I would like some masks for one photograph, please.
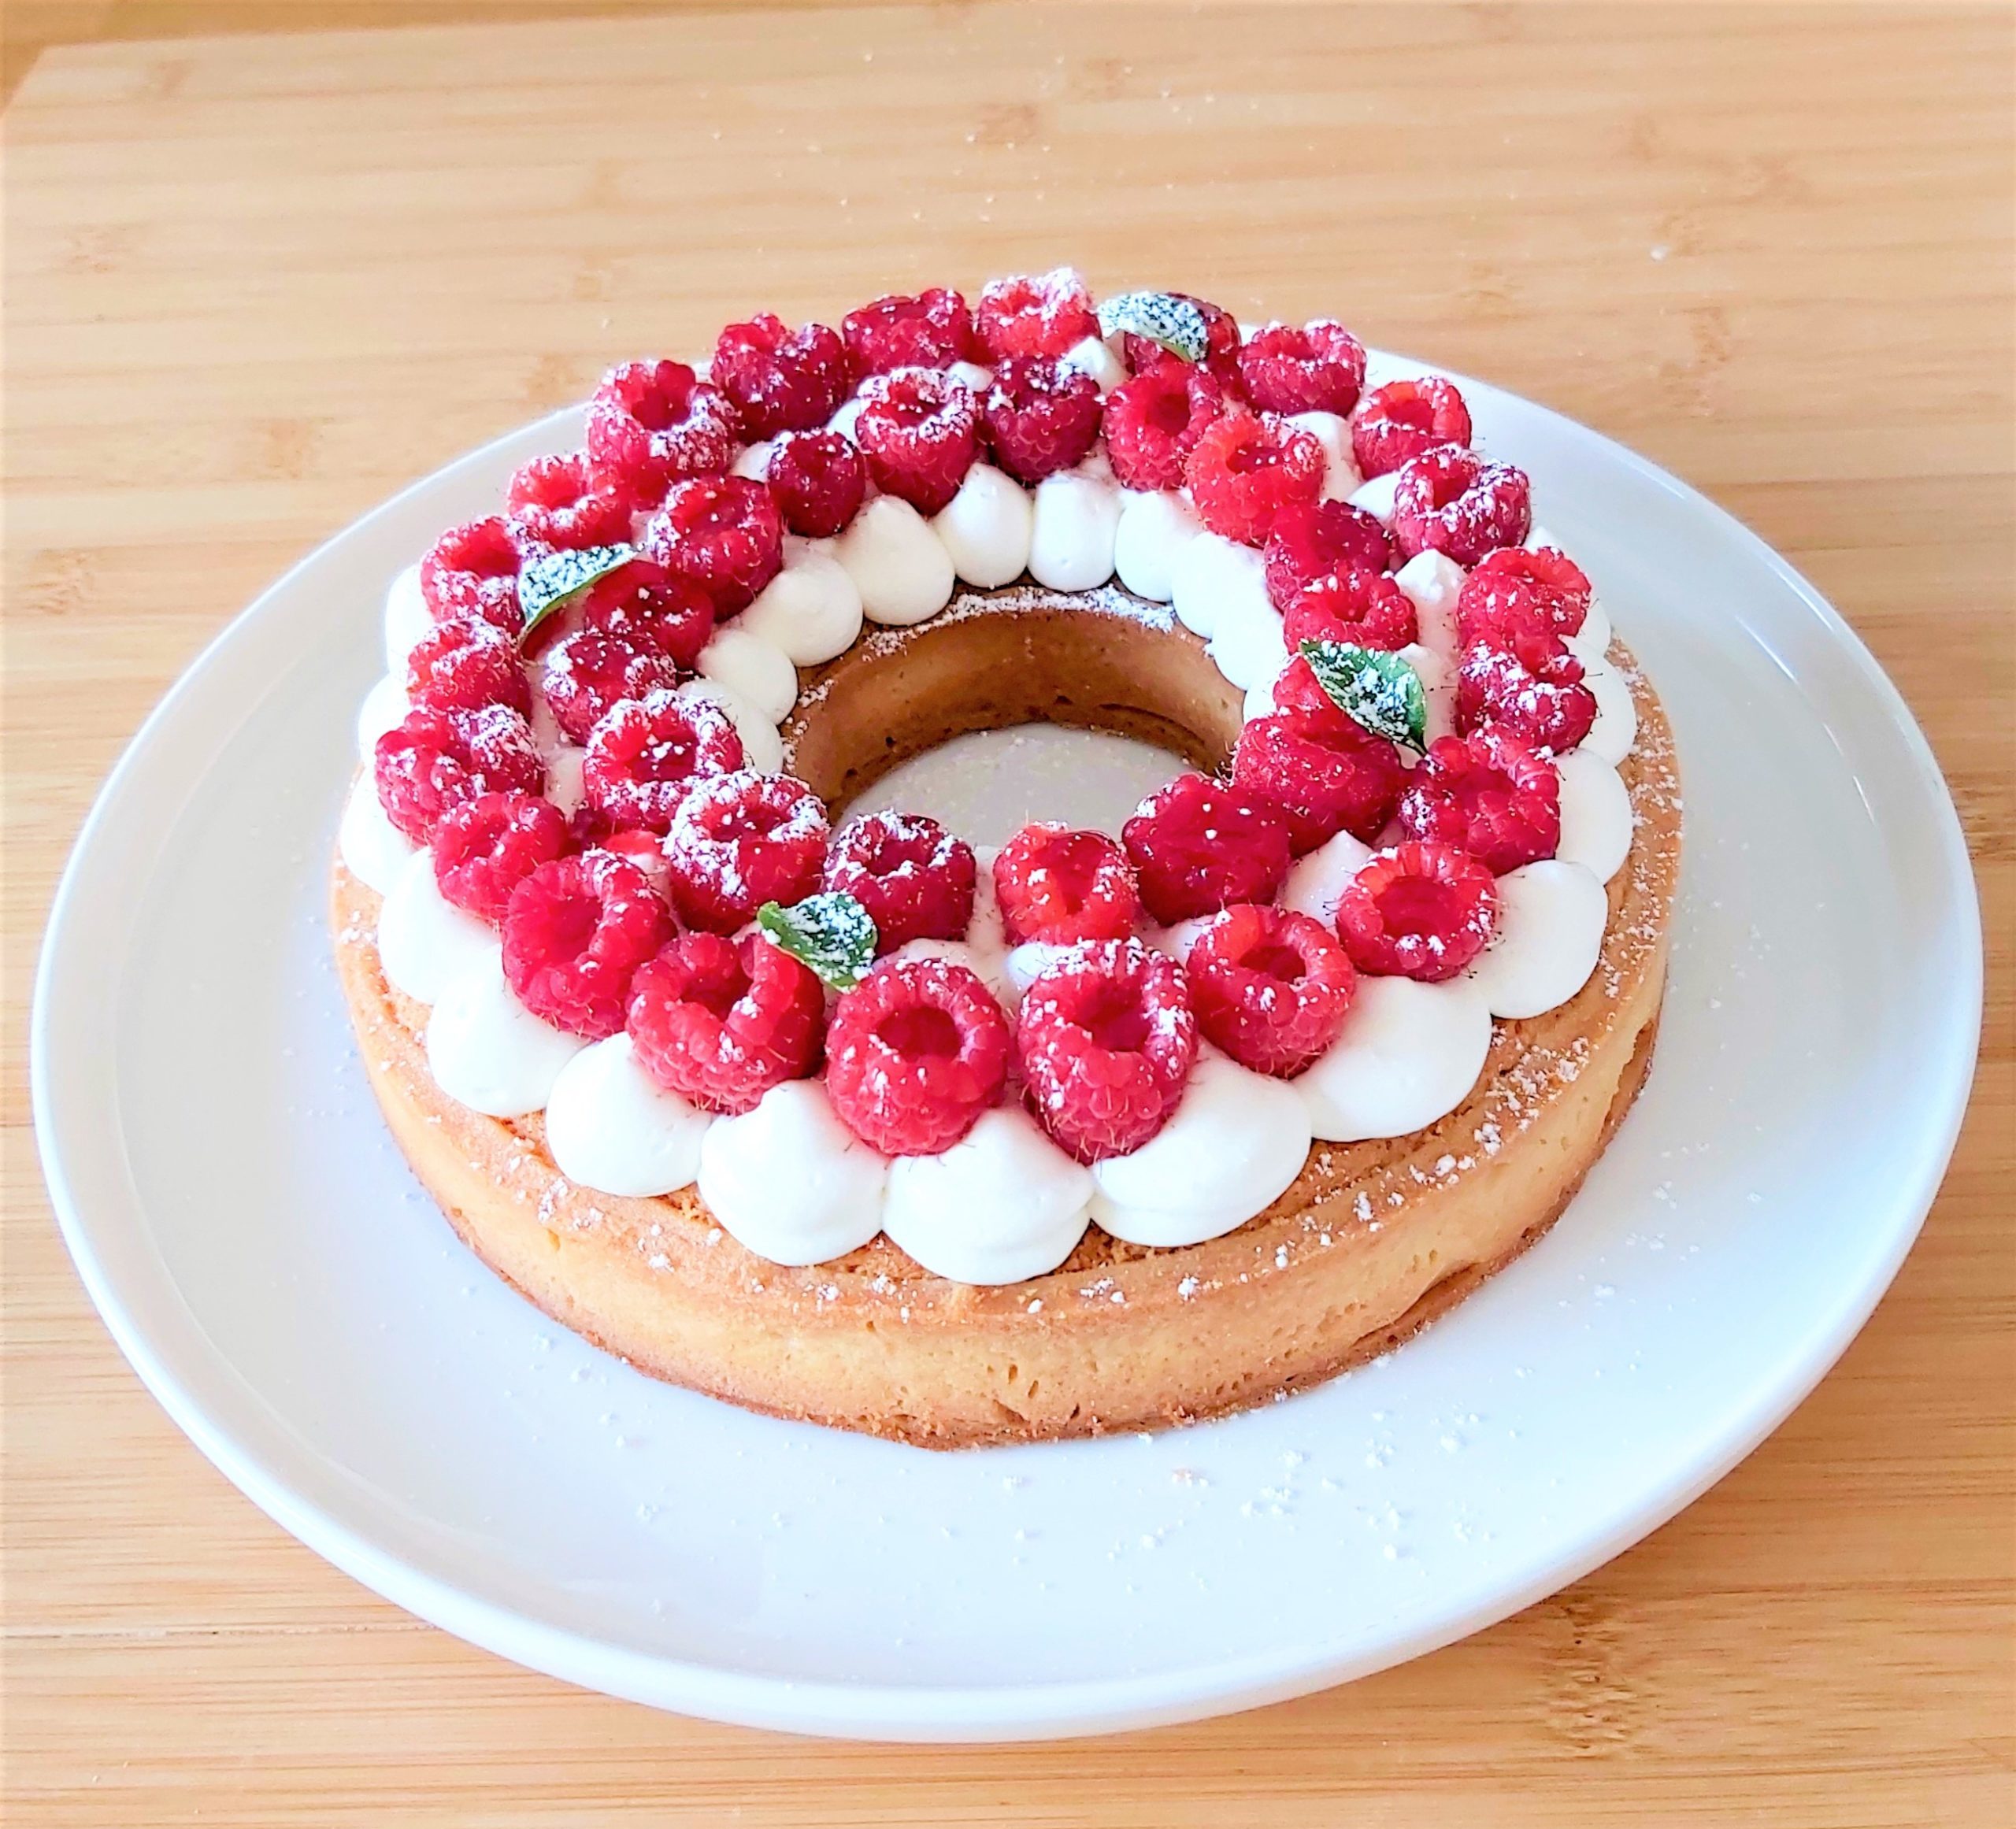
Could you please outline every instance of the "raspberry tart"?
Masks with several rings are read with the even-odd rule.
[[[940,1447],[1177,1424],[1282,1396],[1394,1346],[1543,1235],[1568,1203],[1644,1080],[1660,1013],[1681,822],[1672,740],[1658,702],[1573,555],[1533,522],[1534,485],[1510,453],[1480,450],[1457,383],[1373,357],[1335,320],[1249,328],[1190,294],[1137,291],[1099,302],[1067,270],[869,302],[828,326],[758,314],[724,329],[707,365],[642,360],[611,370],[587,409],[580,446],[525,465],[488,516],[446,531],[389,589],[386,677],[367,697],[333,880],[335,946],[365,1068],[395,1137],[463,1239],[545,1311],[650,1372],[754,1409]],[[1147,738],[1191,764],[1110,833],[1032,824],[995,850],[910,812],[848,816],[849,804],[891,767],[962,732],[1045,720]]]

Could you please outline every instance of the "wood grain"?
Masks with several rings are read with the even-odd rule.
[[[1223,1824],[1227,1823],[2006,1824],[2016,1806],[2012,1558],[2011,924],[2016,805],[2011,797],[2012,23],[2006,9],[1356,8],[1277,12],[948,6],[124,43],[46,52],[6,113],[6,874],[4,1785],[9,1821],[25,1824],[303,1823]],[[1836,1372],[1766,1446],[1679,1520],[1596,1575],[1469,1642],[1358,1685],[1240,1718],[1110,1742],[995,1751],[827,1746],[703,1726],[574,1692],[467,1649],[370,1597],[280,1533],[224,1484],[143,1394],[88,1309],[49,1220],[25,1127],[24,999],[42,913],[68,843],[117,746],[197,647],[284,565],[407,479],[584,387],[612,357],[702,345],[719,321],[757,305],[829,317],[873,292],[1069,258],[1101,284],[1166,277],[1250,315],[1340,313],[1369,338],[1488,376],[1610,431],[1708,490],[1816,579],[1899,679],[1941,754],[1973,842],[1992,944],[1990,1030],[1977,1104],[1944,1194],[1894,1290]],[[309,8],[221,8],[220,24],[292,23]]]

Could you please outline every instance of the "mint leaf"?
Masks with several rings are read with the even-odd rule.
[[[1311,640],[1301,642],[1299,652],[1310,665],[1325,693],[1348,716],[1374,734],[1419,751],[1425,748],[1426,698],[1421,679],[1413,666],[1397,654],[1336,641]]]
[[[1137,291],[1117,295],[1098,305],[1097,317],[1102,335],[1109,337],[1117,332],[1128,332],[1147,338],[1184,360],[1193,363],[1203,361],[1208,348],[1208,329],[1202,312],[1193,301],[1166,292]]]
[[[844,990],[858,983],[873,962],[879,938],[875,922],[865,907],[853,896],[840,892],[821,892],[789,906],[769,901],[758,911],[758,927],[780,948],[800,961],[833,989]]]
[[[578,550],[561,550],[543,553],[523,568],[517,579],[517,594],[524,620],[520,638],[521,642],[544,620],[582,594],[598,580],[637,557],[636,550],[627,542]]]

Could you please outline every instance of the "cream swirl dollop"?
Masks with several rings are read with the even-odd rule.
[[[1391,976],[1362,979],[1340,1039],[1292,1083],[1305,1102],[1313,1135],[1330,1142],[1348,1142],[1406,1135],[1445,1116],[1467,1097],[1485,1062],[1492,1034],[1491,1012],[1484,994],[1463,979],[1435,985]]]
[[[418,562],[402,569],[388,587],[384,612],[384,655],[388,671],[403,678],[410,650],[433,628],[434,618],[421,591]]]
[[[840,1257],[869,1242],[880,1229],[889,1161],[849,1131],[834,1111],[822,1082],[801,1079],[773,1087],[749,1113],[717,1119],[706,1131],[701,1146],[698,1183],[700,1196],[724,1227],[752,1253],[780,1264],[803,1266]]]
[[[1460,979],[1482,996],[1492,1015],[1513,1020],[1540,1015],[1572,998],[1588,980],[1599,957],[1609,906],[1603,886],[1591,870],[1579,862],[1550,859],[1521,866],[1497,878],[1497,924],[1492,940]]]
[[[372,772],[368,768],[354,783],[339,826],[339,854],[349,873],[381,896],[388,894],[417,848],[393,826],[383,809]]]
[[[837,657],[853,644],[861,633],[865,614],[860,593],[850,574],[833,556],[829,543],[787,539],[784,565],[739,618],[742,628],[772,643],[797,666],[817,665]]]
[[[478,961],[447,985],[433,1005],[424,1036],[429,1067],[440,1090],[472,1109],[502,1120],[524,1116],[546,1105],[560,1070],[586,1045],[582,1039],[558,1030],[528,1011],[512,991],[502,968],[501,946],[492,943]]]
[[[1033,507],[1028,494],[1012,478],[991,465],[976,463],[971,467],[952,502],[931,520],[932,527],[945,546],[958,576],[971,585],[986,589],[1006,585],[1018,576],[1030,561],[1034,521]]]
[[[640,1198],[664,1194],[693,1183],[699,1172],[702,1141],[714,1117],[653,1081],[637,1060],[632,1037],[619,1033],[585,1047],[564,1065],[554,1081],[546,1109],[546,1145],[561,1173],[580,1186],[614,1196]]]
[[[477,917],[449,902],[439,889],[431,849],[417,851],[402,866],[383,902],[379,916],[377,942],[382,971],[395,989],[419,1002],[432,1004],[452,981],[480,962],[495,940],[491,929]]]
[[[1175,574],[1184,551],[1202,529],[1186,498],[1179,491],[1121,491],[1121,514],[1115,536],[1114,568],[1122,584],[1134,594],[1151,602],[1168,602],[1173,594]]]
[[[1105,582],[1113,575],[1116,539],[1121,509],[1119,491],[1108,479],[1077,471],[1065,471],[1043,478],[1036,490],[1032,534],[1027,564],[1031,576],[1049,589],[1072,591],[1088,591]]]
[[[835,542],[832,554],[853,579],[868,620],[888,626],[910,626],[929,619],[947,604],[957,583],[953,561],[943,542],[910,502],[885,494],[869,499]]]

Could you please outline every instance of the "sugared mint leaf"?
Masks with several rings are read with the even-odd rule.
[[[822,891],[788,907],[772,901],[763,905],[757,916],[759,927],[780,948],[802,961],[831,987],[844,991],[858,983],[873,962],[879,938],[874,920],[860,901],[845,893]]]
[[[1202,312],[1193,301],[1166,292],[1140,291],[1124,293],[1103,301],[1096,309],[1101,335],[1110,337],[1120,331],[1145,337],[1187,361],[1202,361],[1208,349],[1208,329]]]
[[[1374,734],[1419,751],[1425,748],[1426,697],[1421,679],[1414,666],[1395,653],[1336,641],[1310,640],[1300,643],[1300,654],[1306,660],[1325,694],[1348,716]]]
[[[521,641],[547,618],[580,595],[600,579],[636,557],[636,549],[625,542],[578,550],[544,551],[522,568],[517,580],[517,594],[524,618]]]

